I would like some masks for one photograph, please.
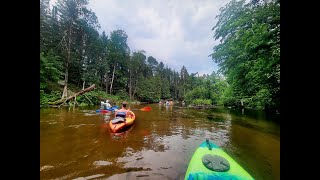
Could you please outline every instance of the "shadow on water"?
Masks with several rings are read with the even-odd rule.
[[[41,109],[40,114],[40,179],[46,179],[107,179],[183,179],[190,160],[196,148],[206,137],[222,148],[252,175],[256,179],[280,179],[280,126],[267,116],[245,110],[244,112],[220,108],[200,110],[183,107],[178,105],[170,106],[151,104],[152,112],[134,111],[136,119],[134,124],[121,133],[112,133],[108,123],[114,114],[106,114],[96,113],[97,106],[76,108],[46,109]],[[130,105],[131,109],[139,109],[147,105]]]

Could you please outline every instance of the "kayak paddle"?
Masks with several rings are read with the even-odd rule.
[[[147,107],[144,107],[140,109],[132,109],[133,110],[147,111],[151,111],[153,109],[149,106],[145,106]],[[127,110],[131,110],[130,108]]]
[[[152,108],[150,106],[146,106],[146,107],[139,109],[142,111],[151,111]]]

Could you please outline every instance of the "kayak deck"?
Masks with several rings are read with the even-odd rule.
[[[191,159],[184,180],[207,179],[223,179],[244,180],[253,179],[241,166],[220,148],[216,145],[208,141],[204,141],[196,150]],[[207,166],[216,167],[221,166],[221,164],[230,166],[225,168],[225,170],[212,170]],[[204,159],[208,157],[212,157],[216,159],[220,158],[220,162],[210,162],[206,159]],[[223,160],[225,162],[222,162],[222,158]]]
[[[113,124],[111,120],[109,123],[109,125],[113,133],[114,132],[118,132],[125,128],[126,127],[130,126],[134,122],[136,117],[135,118],[135,114],[131,111],[129,111],[128,114],[129,114],[127,118],[125,118],[125,122],[117,123],[118,124]]]

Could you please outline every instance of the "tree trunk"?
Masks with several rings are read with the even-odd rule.
[[[183,97],[185,97],[185,79],[183,79]]]
[[[177,79],[175,79],[175,96],[178,100],[177,89]]]
[[[114,76],[116,65],[115,63],[113,71],[112,79],[110,87],[110,96],[112,92],[112,88],[114,79]]]
[[[66,64],[65,77],[64,84],[64,88],[63,93],[61,99],[68,97],[67,96],[67,90],[68,76],[68,61]]]
[[[74,108],[77,102],[76,99],[76,95],[74,98],[74,102],[73,106]]]
[[[104,78],[101,72],[100,74],[100,86],[102,90],[103,88],[104,82]]]
[[[105,76],[105,82],[106,90],[106,94],[108,94],[108,81],[109,83],[108,72]]]
[[[134,87],[132,96],[134,97],[135,93],[136,95],[137,84],[138,80],[137,79]]]
[[[132,73],[129,69],[129,92],[130,100],[132,100]]]
[[[83,84],[82,90],[84,90],[85,85],[85,81],[84,79]]]
[[[106,92],[108,95],[108,83],[106,79]]]
[[[70,24],[69,29],[68,45],[68,52],[67,59],[65,67],[66,68],[65,71],[65,75],[64,88],[63,93],[61,99],[66,98],[68,96],[67,93],[68,76],[68,66],[70,61],[71,55],[71,42],[72,44],[71,33],[72,29],[71,28],[72,24]]]
[[[94,84],[89,87],[80,91],[77,93],[76,93],[73,95],[63,99],[61,99],[57,101],[53,102],[49,102],[48,104],[53,105],[63,104],[67,101],[71,99],[76,97],[77,96],[81,95],[94,89],[95,88],[95,84]]]
[[[90,103],[92,104],[94,103],[90,100],[89,96],[88,98],[85,94],[83,94]]]
[[[85,45],[86,37],[84,33],[82,35],[82,39],[81,54],[81,59],[80,63],[83,65],[81,66],[82,68],[84,64],[85,65],[86,61],[85,63]],[[82,90],[84,89],[85,85],[85,80],[83,81],[83,85]],[[85,79],[85,77],[82,75],[84,79]],[[80,71],[81,73],[81,70]]]

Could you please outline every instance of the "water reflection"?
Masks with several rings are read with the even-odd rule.
[[[169,112],[169,106],[165,106],[166,110],[166,112]]]
[[[111,118],[111,114],[104,114],[104,120],[105,122],[109,122],[109,121]]]
[[[40,179],[52,179],[56,178],[69,179],[93,176],[97,175],[101,178],[117,179],[128,178],[135,179],[144,177],[148,179],[183,179],[186,169],[194,151],[201,142],[207,138],[223,148],[257,179],[279,179],[280,170],[279,166],[280,148],[278,132],[279,128],[267,121],[253,119],[242,114],[235,115],[224,109],[201,110],[182,108],[178,105],[170,106],[164,106],[160,104],[153,104],[151,112],[134,111],[137,118],[135,122],[128,130],[121,133],[112,133],[108,124],[112,114],[103,114],[95,113],[96,106],[89,109],[72,108],[74,109],[56,109],[42,110],[40,114]],[[139,109],[146,105],[130,105],[131,109]],[[270,129],[267,131],[261,130],[265,128]]]

